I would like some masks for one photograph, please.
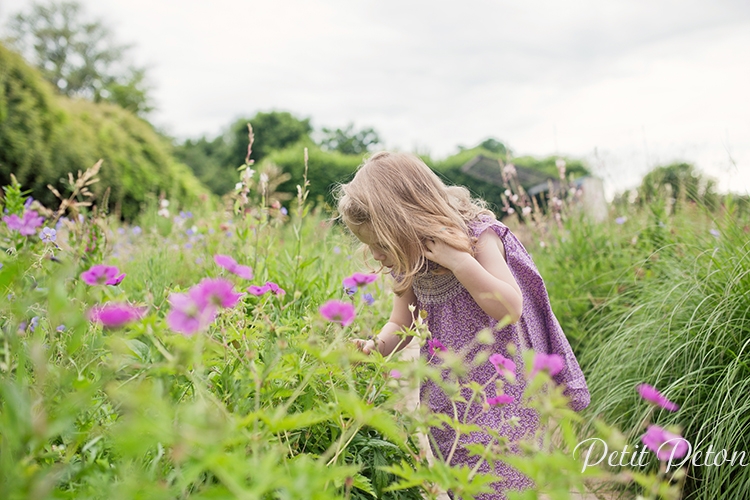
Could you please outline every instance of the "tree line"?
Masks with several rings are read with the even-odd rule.
[[[81,5],[73,1],[36,4],[12,17],[8,33],[0,47],[0,185],[7,185],[12,172],[40,199],[52,202],[47,183],[61,190],[68,172],[84,169],[103,157],[102,185],[111,187],[111,204],[127,219],[140,211],[149,191],[189,200],[210,193],[220,196],[233,190],[238,179],[237,168],[244,163],[248,149],[247,123],[252,125],[255,138],[250,157],[258,170],[275,177],[274,187],[281,193],[295,193],[304,173],[302,150],[308,148],[312,201],[330,202],[331,187],[352,175],[366,153],[383,146],[379,134],[372,127],[314,128],[310,119],[279,110],[264,111],[232,121],[221,134],[180,141],[158,132],[147,120],[154,106],[146,68],[131,63],[128,54],[132,46],[119,43],[110,29],[100,20],[88,18]],[[489,138],[472,147],[459,147],[457,153],[443,159],[423,158],[449,183],[466,185],[478,196],[499,204],[504,187],[476,179],[463,172],[462,165],[478,155],[508,161],[513,152],[500,140]],[[675,179],[689,181],[688,192],[704,191],[713,196],[712,183],[694,179],[697,174],[691,165],[677,164],[666,167],[666,173],[646,176],[642,199],[652,198],[660,185],[668,184],[678,190]],[[554,157],[540,159],[527,156],[512,159],[513,163],[557,177]],[[590,173],[583,162],[567,158],[567,173],[579,176]]]

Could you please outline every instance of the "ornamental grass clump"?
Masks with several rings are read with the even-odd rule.
[[[718,498],[736,500],[747,498],[750,469],[731,462],[731,457],[744,452],[750,456],[750,401],[744,396],[750,392],[750,367],[747,362],[750,334],[750,247],[748,243],[748,217],[736,212],[730,197],[720,214],[708,213],[689,203],[669,215],[657,204],[644,214],[634,213],[626,225],[617,228],[610,246],[628,249],[633,256],[631,261],[610,274],[609,294],[578,320],[588,345],[579,355],[593,397],[589,415],[600,415],[624,429],[634,429],[652,409],[637,403],[637,394],[631,389],[643,380],[653,380],[669,398],[649,386],[640,386],[641,395],[655,404],[664,426],[680,423],[683,437],[691,444],[692,459],[688,460],[684,492],[685,498],[707,500]],[[578,239],[575,253],[586,255],[599,253],[594,236],[590,244]],[[642,230],[635,229],[641,220]]]

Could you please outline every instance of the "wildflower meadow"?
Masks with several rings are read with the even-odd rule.
[[[240,171],[236,189],[221,201],[188,206],[154,196],[139,216],[127,224],[105,212],[86,186],[97,180],[95,170],[73,177],[58,206],[42,206],[16,182],[3,188],[0,248],[0,499],[82,498],[405,499],[437,498],[449,491],[464,500],[488,491],[497,477],[431,455],[424,444],[430,427],[448,426],[459,436],[478,429],[472,422],[430,413],[412,401],[421,380],[432,379],[455,400],[499,411],[513,399],[502,391],[523,369],[531,378],[524,396],[540,416],[540,432],[513,447],[497,434],[492,445],[469,450],[483,460],[504,460],[534,479],[536,489],[508,493],[508,498],[581,498],[592,489],[609,498],[749,498],[750,474],[737,453],[750,449],[750,373],[747,350],[750,339],[750,268],[747,216],[729,202],[714,211],[686,201],[614,205],[604,221],[593,222],[576,208],[574,190],[544,211],[514,185],[508,168],[507,223],[523,238],[547,282],[554,309],[576,351],[592,392],[592,406],[583,414],[574,413],[551,377],[563,367],[561,358],[525,351],[522,366],[498,354],[472,361],[494,365],[493,395],[462,377],[471,369],[462,355],[433,340],[421,311],[414,310],[416,340],[442,361],[440,371],[419,359],[363,354],[351,340],[372,337],[387,320],[391,308],[390,276],[378,274],[326,205],[307,201],[308,175],[286,207],[268,197],[268,182],[247,163]],[[694,454],[711,446],[715,453],[708,463]],[[491,335],[479,334],[474,342],[491,342]]]

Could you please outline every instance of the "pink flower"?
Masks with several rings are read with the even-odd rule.
[[[514,397],[506,394],[500,394],[494,397],[486,398],[486,401],[489,405],[494,406],[500,405],[507,404],[514,402]]]
[[[494,366],[498,374],[505,376],[509,373],[515,375],[516,371],[516,364],[511,360],[505,357],[500,354],[494,353],[489,358],[490,363]]]
[[[679,406],[669,400],[661,394],[653,386],[646,384],[638,384],[637,389],[641,397],[645,400],[656,405],[673,412],[678,410]]]
[[[44,218],[38,215],[37,211],[28,210],[23,213],[22,218],[15,214],[8,216],[3,216],[2,220],[5,222],[9,229],[18,231],[25,236],[29,236],[36,233],[36,228],[41,226],[43,224]]]
[[[216,318],[216,308],[211,305],[201,308],[194,298],[188,294],[174,293],[168,299],[171,306],[171,309],[166,318],[169,328],[184,335],[192,335],[206,328]]]
[[[659,460],[666,460],[676,458],[682,458],[688,451],[690,447],[688,441],[678,434],[671,433],[656,425],[649,425],[646,433],[642,436],[641,440],[645,446],[655,453]]]
[[[258,296],[260,296],[264,294],[269,291],[270,291],[270,287],[267,285],[259,286],[255,285],[251,285],[251,286],[247,288],[248,292],[253,295]]]
[[[125,273],[118,275],[119,271],[118,267],[99,264],[93,266],[89,269],[81,274],[80,276],[83,281],[89,285],[119,285],[126,275]]]
[[[402,377],[402,373],[398,370],[397,369],[393,369],[390,373],[390,377],[395,379],[399,379]]]
[[[428,351],[430,355],[435,355],[435,351],[442,351],[447,352],[447,348],[445,346],[441,341],[434,339],[430,339],[427,344],[428,346]]]
[[[277,284],[273,282],[267,281],[265,286],[268,286],[270,291],[272,291],[275,295],[279,296],[283,296],[286,293],[284,289],[280,288]]]
[[[204,278],[201,282],[190,289],[189,295],[196,303],[201,310],[210,305],[216,307],[231,308],[235,306],[241,297],[242,293],[236,293],[231,282],[222,278]]]
[[[120,303],[109,303],[103,305],[95,306],[88,311],[88,320],[99,323],[108,328],[116,328],[141,318],[145,315],[146,309],[139,307],[135,307],[128,304]]]
[[[338,323],[345,327],[351,324],[355,317],[355,308],[351,303],[347,303],[336,300],[330,300],[320,307],[319,311],[323,317],[329,321]]]
[[[286,291],[273,282],[268,281],[262,286],[253,285],[247,288],[248,292],[256,296],[261,296],[268,292],[273,292],[277,296],[281,296],[285,295]]]
[[[251,267],[239,264],[230,256],[220,254],[216,254],[214,257],[214,262],[221,267],[238,276],[244,279],[249,280],[253,278],[253,272]]]
[[[378,276],[377,274],[365,274],[356,272],[343,280],[343,284],[344,288],[348,290],[354,288],[363,287],[370,283],[374,282]]]
[[[551,376],[558,374],[564,367],[564,361],[562,357],[556,354],[547,355],[542,353],[536,353],[533,362],[533,367],[531,373],[532,377],[540,371],[547,370]]]

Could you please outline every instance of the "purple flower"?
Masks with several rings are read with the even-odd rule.
[[[688,451],[690,447],[689,442],[684,438],[678,434],[672,433],[656,425],[649,425],[646,433],[640,438],[645,446],[655,453],[659,460],[670,460],[674,458],[682,458]]]
[[[32,317],[29,323],[29,331],[33,333],[38,325],[39,321],[39,317],[37,316],[33,316],[35,317]]]
[[[131,233],[136,236],[141,234],[142,232],[142,230],[140,226],[135,226],[131,229]]]
[[[64,324],[62,324],[58,326],[57,325],[56,330],[57,332],[61,333],[65,331],[66,327]]]
[[[31,206],[34,200],[33,197],[29,197],[25,200],[24,204],[24,208],[28,210]]]
[[[116,328],[137,320],[143,317],[145,313],[145,308],[136,307],[123,303],[110,303],[102,305],[96,306],[89,310],[88,319],[93,322],[99,323],[108,328]]]
[[[231,308],[235,306],[243,294],[234,291],[232,283],[226,279],[220,278],[213,279],[211,278],[204,278],[200,283],[189,290],[189,295],[198,305],[200,309],[204,309],[208,306],[216,307]]]
[[[389,374],[390,378],[399,379],[402,377],[402,373],[398,370],[396,369],[392,369]]]
[[[244,279],[249,280],[253,278],[253,272],[251,267],[238,264],[231,256],[219,254],[215,254],[214,257],[214,262],[221,267],[238,276]]]
[[[170,329],[187,336],[192,335],[206,328],[215,319],[217,311],[215,307],[211,305],[200,307],[197,301],[188,294],[179,293],[175,293],[170,295],[168,300],[171,306],[170,312],[167,315],[166,320]]]
[[[341,250],[339,246],[334,246],[333,251],[334,254],[340,254],[341,252]]]
[[[500,354],[494,353],[489,358],[490,363],[494,366],[497,373],[506,377],[510,374],[515,376],[516,372],[516,364],[511,360],[505,357]]]
[[[615,222],[620,225],[624,224],[627,220],[627,218],[625,217],[619,217],[615,219]]]
[[[267,285],[259,286],[255,285],[251,285],[251,286],[247,288],[248,292],[253,295],[257,296],[261,296],[267,292],[270,291],[270,287]]]
[[[287,208],[282,206],[280,210],[281,213],[286,216],[287,214],[288,216],[288,210]]]
[[[93,266],[88,270],[82,273],[80,276],[83,281],[89,285],[119,285],[127,274],[123,273],[118,275],[119,271],[118,267],[99,264]]]
[[[430,339],[427,344],[428,346],[428,351],[430,355],[435,355],[436,351],[442,351],[447,352],[447,348],[445,346],[441,341],[434,339]]]
[[[270,281],[267,281],[265,286],[268,286],[269,290],[273,292],[274,294],[278,296],[282,296],[286,294],[285,290],[279,287],[280,286],[275,283]]]
[[[514,402],[514,397],[506,394],[501,394],[494,397],[485,398],[488,405],[495,406],[507,404]]]
[[[56,241],[56,230],[50,228],[44,227],[40,233],[40,237],[44,243],[52,243]]]
[[[717,238],[720,236],[720,232],[718,230],[714,229],[710,229],[709,232],[712,235]]]
[[[351,324],[355,317],[355,307],[350,303],[343,302],[336,300],[330,300],[320,307],[319,311],[324,318],[331,322],[338,323],[345,327]]]
[[[536,353],[534,357],[532,370],[531,373],[531,377],[535,376],[538,372],[545,370],[548,371],[551,376],[558,374],[564,367],[564,361],[562,357],[556,354],[547,355],[542,353]]]
[[[277,296],[282,296],[286,294],[286,291],[273,282],[268,281],[262,286],[253,285],[247,288],[248,292],[256,296],[261,296],[268,292],[273,292]]]
[[[343,284],[344,288],[349,289],[354,288],[363,287],[370,283],[374,282],[378,276],[377,274],[371,274],[355,273],[348,277],[343,280]]]
[[[29,236],[36,233],[36,228],[41,226],[44,220],[43,217],[39,216],[36,211],[28,210],[24,212],[22,219],[15,214],[8,216],[3,216],[2,220],[5,222],[9,229],[18,231],[25,236]]]
[[[375,300],[372,294],[368,293],[364,293],[366,294],[363,294],[363,300],[367,305],[371,306],[374,304]]]
[[[652,386],[647,384],[638,384],[637,389],[641,397],[645,400],[672,412],[679,410],[679,406],[669,400],[665,397],[656,389]]]

